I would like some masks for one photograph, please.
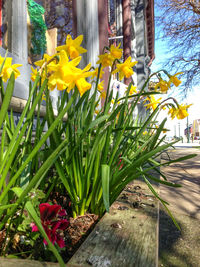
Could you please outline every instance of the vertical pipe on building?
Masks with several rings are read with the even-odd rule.
[[[131,5],[130,0],[123,0],[122,2],[123,26],[123,44],[124,60],[126,60],[130,55],[131,57]],[[131,78],[125,78],[124,81],[124,83],[128,85],[131,81]]]
[[[99,49],[100,55],[103,51],[103,48],[106,46],[108,46],[108,15],[107,4],[107,0],[98,0],[98,12],[99,30]]]

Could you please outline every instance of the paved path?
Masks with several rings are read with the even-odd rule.
[[[181,184],[183,186],[180,188],[175,188],[160,186],[160,192],[163,198],[169,201],[171,210],[174,210],[182,214],[189,215],[194,217],[200,219],[200,148],[181,147],[183,148],[177,148],[169,152],[169,156],[173,159],[184,156],[188,154],[197,154],[197,156],[188,160],[176,163],[172,165],[165,167],[162,169],[169,181]],[[164,155],[164,158],[167,158],[167,155]]]
[[[169,151],[169,156],[173,159],[184,156],[184,155],[196,153],[196,157],[185,161],[179,162],[169,166],[163,167],[162,169],[169,181],[175,182],[181,184],[182,188],[173,188],[162,186],[160,186],[160,193],[161,197],[170,203],[169,207],[181,228],[181,232],[173,225],[172,221],[162,208],[160,210],[159,244],[159,267],[200,267],[200,148],[196,148],[188,146],[177,147],[174,151]],[[166,159],[167,155],[164,155],[163,158]]]

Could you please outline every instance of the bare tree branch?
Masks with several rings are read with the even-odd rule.
[[[170,58],[164,65],[170,70],[179,71],[183,71],[184,73],[182,78],[184,82],[184,86],[183,90],[186,95],[188,90],[199,83],[200,65],[200,0],[156,0],[156,5],[158,16],[156,16],[156,25],[159,29],[159,38],[166,40],[168,45],[169,53],[173,55],[173,58]]]

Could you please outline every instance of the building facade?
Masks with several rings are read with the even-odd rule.
[[[80,34],[84,34],[84,41],[83,45],[88,51],[87,55],[83,55],[83,60],[82,64],[85,65],[90,62],[95,66],[99,54],[102,53],[103,47],[111,43],[117,43],[121,42],[124,52],[124,60],[129,56],[138,61],[138,63],[135,69],[136,75],[123,82],[129,83],[132,79],[140,90],[150,72],[149,68],[154,57],[154,0],[72,0],[74,1],[58,0],[53,1],[47,0],[30,0],[39,4],[45,9],[44,18],[47,28],[47,51],[53,52],[56,46],[64,43],[67,34],[70,33],[75,37]],[[28,0],[0,0],[0,20],[1,24],[0,31],[0,55],[4,55],[7,48],[9,52],[9,56],[13,56],[13,63],[20,63],[24,66],[20,69],[21,75],[16,81],[16,85],[14,97],[24,100],[28,97],[28,84],[30,76],[30,57],[29,53],[30,49],[30,36],[31,26],[28,18],[27,5]],[[52,96],[56,101],[58,92],[54,91]],[[104,80],[108,79],[105,73]]]

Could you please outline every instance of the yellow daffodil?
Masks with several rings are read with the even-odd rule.
[[[177,73],[171,76],[170,74],[169,76],[170,80],[169,78],[169,84],[173,83],[177,88],[181,83],[181,82],[176,76],[181,74],[184,72],[180,72],[178,73]]]
[[[62,50],[59,55],[59,62],[56,64],[52,64],[48,65],[48,71],[50,71],[51,75],[49,76],[49,80],[48,82],[50,90],[53,90],[57,85],[57,89],[60,90],[65,90],[67,86],[68,88],[69,83],[70,82],[66,81],[66,77],[65,77],[67,73],[71,73],[72,72],[72,68],[76,67],[79,63],[81,59],[81,57],[78,57],[73,60],[69,61],[69,59],[66,52],[63,50]]]
[[[103,69],[104,68],[110,66],[112,66],[114,59],[111,55],[110,53],[106,53],[98,56],[99,58],[99,60],[95,63],[100,64],[102,64]]]
[[[92,75],[93,74],[89,71],[91,67],[91,64],[89,64],[82,70],[76,67],[79,63],[82,57],[78,57],[70,61],[68,57],[66,52],[62,49],[59,55],[59,63],[53,66],[48,67],[54,73],[49,77],[49,81],[50,89],[54,89],[57,85],[57,90],[65,90],[67,87],[67,91],[70,92],[76,85],[78,89],[81,96],[83,94],[85,92],[91,88],[91,84],[84,79]]]
[[[131,62],[131,57],[128,57],[124,63],[118,64],[116,65],[116,69],[112,72],[113,74],[119,72],[119,78],[121,81],[124,77],[129,78],[132,74],[133,76],[134,71],[133,73],[132,67],[136,64],[137,64],[137,61],[133,62]]]
[[[92,77],[90,78],[95,79],[93,78],[98,76],[98,72],[99,68],[95,68],[94,72],[93,70],[92,73]],[[100,80],[101,79],[104,73],[104,72],[101,68],[99,76]]]
[[[42,98],[42,100],[46,101],[46,97],[45,93],[43,93]]]
[[[130,92],[129,90],[129,95],[134,95],[132,94],[137,93],[136,87],[137,88],[136,86],[131,85]]]
[[[161,78],[160,77],[159,82],[155,85],[155,89],[156,91],[159,87],[161,89],[159,90],[163,93],[166,93],[170,87],[170,83],[166,81]]]
[[[80,54],[88,52],[87,51],[87,50],[80,46],[83,40],[83,35],[78,36],[77,38],[73,40],[71,36],[71,35],[68,34],[66,40],[66,44],[61,46],[59,46],[55,49],[58,51],[64,50],[66,51],[68,56],[72,59],[76,59],[74,58],[79,57]]]
[[[98,85],[98,89],[99,91],[103,91],[104,87],[104,81],[101,81]]]
[[[118,48],[121,46],[121,43],[116,47],[112,44],[110,48],[110,52],[111,56],[115,59],[121,59],[122,55],[123,51],[122,53],[123,49]]]
[[[155,110],[160,102],[161,102],[162,98],[160,98],[156,100],[154,96],[151,96],[147,97],[147,100],[151,102],[147,104],[144,106],[148,109],[153,108],[151,109]]]
[[[183,119],[189,115],[187,111],[187,109],[193,104],[188,105],[184,105],[183,104],[179,105],[179,106],[177,110],[176,115],[177,119]]]
[[[104,99],[106,99],[106,92],[104,91],[102,91],[100,97]]]
[[[33,68],[31,65],[32,74],[31,72],[31,80],[34,82],[38,73],[38,70]],[[45,74],[44,71],[41,75],[40,73],[41,79],[41,83],[42,85],[45,79]]]
[[[178,120],[183,119],[189,115],[187,111],[187,109],[193,104],[185,105],[182,104],[177,107],[178,108],[173,107],[169,109],[168,113],[171,117],[171,119],[174,119],[176,116]]]
[[[76,85],[78,89],[81,96],[88,90],[91,89],[91,84],[84,79],[86,78],[81,77],[79,78],[75,81],[74,82]]]
[[[9,57],[5,59],[4,65],[0,74],[0,77],[2,77],[3,82],[7,82],[7,81],[10,77],[12,73],[13,72],[14,72],[15,78],[16,79],[20,74],[19,70],[17,68],[23,65],[19,64],[13,64],[12,66],[12,58],[9,58]],[[0,67],[3,64],[4,58],[0,56]]]
[[[55,55],[51,56],[47,55],[49,54],[44,54],[42,59],[35,62],[33,63],[37,66],[42,67],[44,63],[46,63],[50,61],[51,59],[55,58]],[[56,64],[56,58],[54,62],[53,60],[50,64],[53,65],[51,64]]]
[[[31,66],[32,73],[31,74],[31,80],[34,82],[38,73],[37,69],[35,69]]]
[[[168,113],[171,117],[172,121],[176,116],[177,110],[175,107],[171,107],[168,112]]]
[[[144,130],[143,135],[147,135],[148,133],[149,132],[145,131]]]

